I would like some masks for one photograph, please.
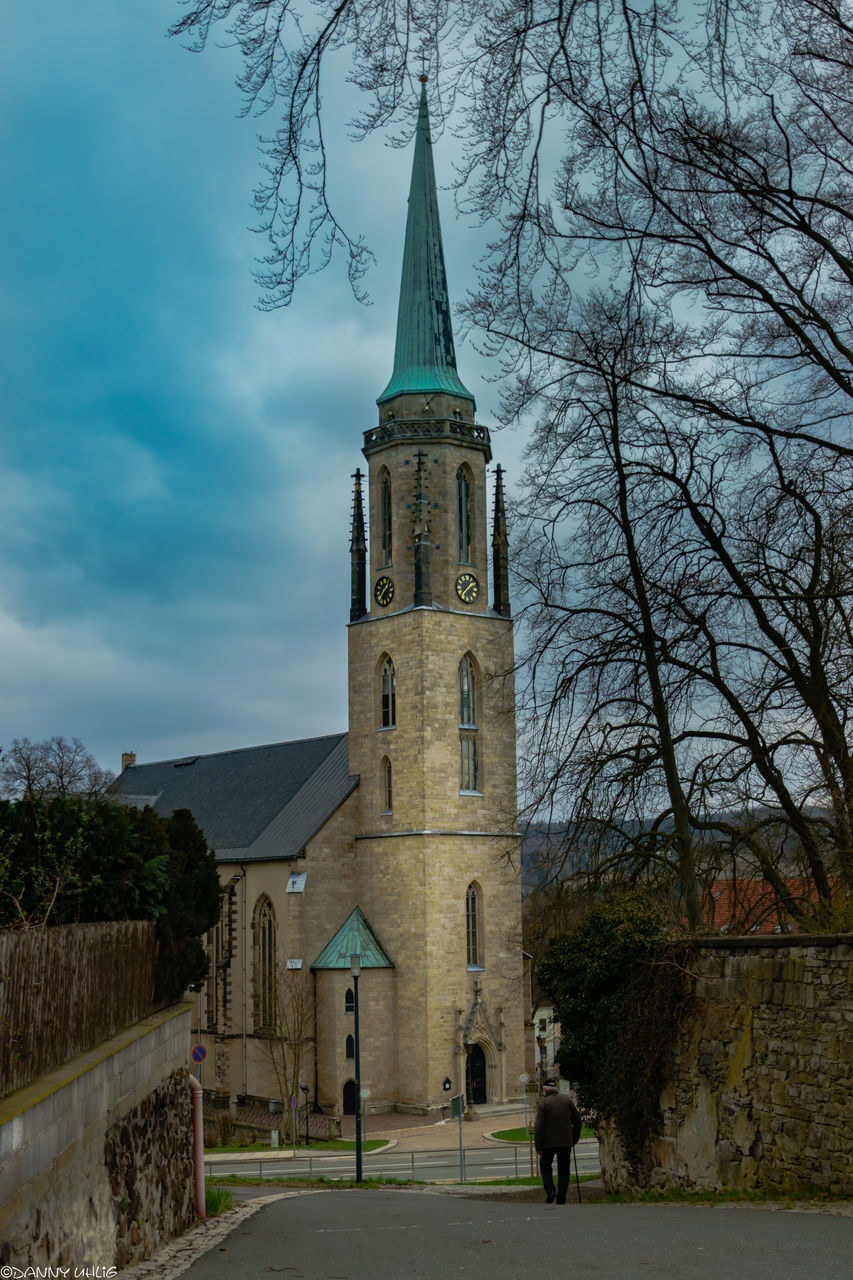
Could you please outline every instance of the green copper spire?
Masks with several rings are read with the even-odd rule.
[[[474,397],[461,381],[457,373],[439,217],[426,92],[426,77],[421,77],[422,86],[412,172],[398,313],[394,366],[391,381],[376,402],[382,403],[400,394],[440,391],[474,401]]]

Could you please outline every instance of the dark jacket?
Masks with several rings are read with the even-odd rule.
[[[581,1118],[569,1095],[561,1095],[554,1087],[546,1086],[544,1096],[538,1106],[534,1129],[534,1140],[537,1151],[561,1147],[571,1147],[578,1141],[581,1131]]]

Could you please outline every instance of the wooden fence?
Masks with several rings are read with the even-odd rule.
[[[157,926],[151,921],[118,921],[0,932],[0,1098],[145,1017],[152,1009]]]

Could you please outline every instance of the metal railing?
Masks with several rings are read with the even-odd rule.
[[[382,1157],[380,1176],[405,1181],[430,1181],[429,1173],[439,1164],[445,1170],[438,1180],[465,1180],[497,1175],[486,1167],[495,1165],[497,1155],[504,1157],[506,1165],[505,1177],[522,1177],[531,1175],[535,1170],[527,1143],[503,1147],[462,1149],[461,1158],[458,1148],[421,1151],[399,1152],[392,1149],[370,1153],[376,1157]],[[309,1178],[316,1177],[351,1179],[355,1160],[354,1153],[307,1153],[289,1157],[260,1154],[257,1159],[239,1161],[240,1176]],[[223,1164],[205,1161],[205,1176],[215,1176]],[[367,1155],[363,1175],[371,1177],[371,1155]],[[333,1167],[339,1162],[342,1166],[339,1174]]]

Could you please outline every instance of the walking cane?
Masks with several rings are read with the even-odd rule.
[[[575,1146],[573,1145],[572,1149],[574,1160],[578,1194],[578,1203],[582,1203],[581,1188],[579,1178]]]

